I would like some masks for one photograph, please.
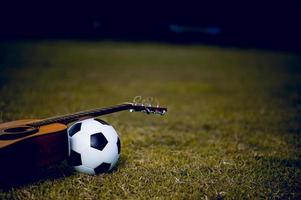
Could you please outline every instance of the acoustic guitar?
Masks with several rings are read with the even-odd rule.
[[[115,106],[95,109],[62,116],[53,117],[41,120],[35,119],[27,119],[8,122],[0,124],[0,173],[6,173],[6,171],[35,168],[48,166],[66,159],[68,155],[68,147],[67,124],[85,118],[91,118],[121,111],[128,110],[132,112],[143,112],[149,114],[159,114],[163,115],[167,112],[167,108],[140,103],[126,103]]]

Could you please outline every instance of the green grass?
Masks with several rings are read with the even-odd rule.
[[[3,42],[0,47],[1,81],[0,95],[1,121],[6,121],[25,118],[42,118],[130,101],[137,95],[157,97],[162,105],[166,105],[170,111],[163,117],[124,112],[101,117],[112,124],[120,135],[122,144],[122,153],[119,165],[113,173],[93,176],[70,172],[65,163],[46,169],[41,179],[8,190],[0,189],[0,199],[100,199],[104,198],[123,199],[211,199],[223,198],[227,199],[282,198],[301,199],[301,121],[300,117],[301,103],[301,54],[266,51],[197,46],[154,44],[144,43],[138,44],[126,43],[48,41],[34,41],[30,42]]]

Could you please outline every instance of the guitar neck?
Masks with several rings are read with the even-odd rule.
[[[27,125],[37,127],[53,123],[60,123],[67,124],[78,120],[82,118],[89,117],[95,117],[113,113],[122,111],[127,110],[129,110],[133,108],[133,105],[130,103],[124,103],[126,104],[122,104],[110,107],[105,108],[101,108],[85,111],[80,112],[72,114],[54,117],[44,119],[44,120],[36,122]]]

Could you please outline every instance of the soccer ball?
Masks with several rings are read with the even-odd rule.
[[[101,120],[97,119],[88,119],[81,121],[77,122],[68,128],[69,154],[68,162],[74,167],[76,171],[94,175],[95,174],[107,172],[113,169],[119,159],[121,146],[119,137],[115,130],[112,126]]]

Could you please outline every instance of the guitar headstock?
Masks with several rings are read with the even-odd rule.
[[[142,98],[141,96],[138,96],[134,98],[133,103],[131,103],[132,107],[130,110],[130,112],[143,112],[147,114],[158,114],[163,115],[167,112],[167,108],[163,107],[160,107],[158,101],[152,97],[143,99]],[[154,107],[154,103],[155,101],[156,105]]]

